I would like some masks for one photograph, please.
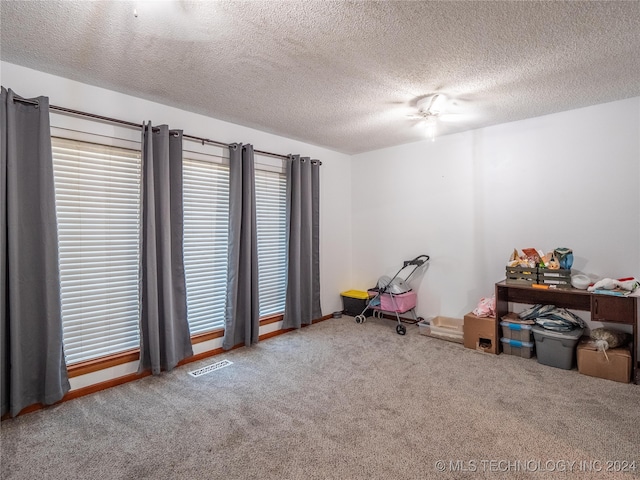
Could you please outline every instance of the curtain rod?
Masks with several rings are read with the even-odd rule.
[[[136,123],[95,114],[67,108],[54,105],[50,105],[49,108],[55,111],[67,114],[87,117],[111,123],[119,124],[133,128],[141,129],[143,125]],[[194,141],[200,142],[204,145],[206,143],[228,148],[231,146],[226,143],[204,138],[186,134],[183,133],[183,138]],[[290,156],[254,149],[254,153],[266,156],[283,159],[288,159]],[[39,105],[37,100],[26,99],[18,97],[14,97],[14,100],[23,103],[34,105]],[[318,161],[320,166],[323,163]]]

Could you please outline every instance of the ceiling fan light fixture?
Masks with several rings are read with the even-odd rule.
[[[441,120],[450,116],[450,113],[445,111],[447,106],[447,97],[441,93],[436,93],[418,99],[415,103],[416,112],[412,114],[406,115],[407,117],[420,122],[420,127],[424,128],[425,136],[434,142],[438,132],[438,125]]]
[[[429,96],[428,96],[421,99],[416,102],[416,106],[419,112],[426,115],[436,116],[441,113],[446,99],[443,94],[434,94]]]
[[[425,124],[425,134],[432,142],[435,141],[437,133],[437,121],[439,116],[442,112],[445,100],[445,96],[442,94],[433,94],[417,101],[416,106],[418,110],[418,116],[424,120]]]

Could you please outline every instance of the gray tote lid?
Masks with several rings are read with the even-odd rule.
[[[584,329],[580,328],[565,332],[546,329],[535,324],[532,328],[534,335],[538,334],[543,336],[550,337],[558,339],[568,339],[577,340],[584,334]]]

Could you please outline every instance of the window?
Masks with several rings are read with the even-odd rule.
[[[52,137],[59,242],[63,331],[66,360],[69,365],[133,349],[139,348],[139,318],[140,314],[139,277],[141,202],[141,159],[139,150]],[[189,327],[192,335],[223,328],[226,296],[229,206],[229,167],[219,157],[191,152],[183,161],[184,255]],[[267,165],[256,171],[256,194],[259,277],[259,308],[261,317],[284,312],[286,269],[286,181],[281,169]]]
[[[209,160],[184,158],[183,163],[184,231],[184,257],[187,294],[188,320],[191,334],[201,333],[223,327],[224,323],[227,280],[228,227],[229,215],[229,166]]]
[[[67,365],[139,347],[139,298],[140,180],[141,160],[139,151],[53,137],[52,142],[59,244],[63,338]]]
[[[286,251],[286,178],[283,173],[256,169],[256,200],[259,275],[259,309],[261,317],[282,313],[285,307],[287,262]]]
[[[184,228],[184,257],[187,288],[188,318],[191,334],[202,333],[224,327],[227,273],[229,203],[229,167],[216,161],[214,156],[209,159],[201,158],[184,158],[183,163]],[[286,182],[284,174],[274,171],[256,169],[256,193],[259,281],[259,311],[261,317],[284,312],[286,269]]]

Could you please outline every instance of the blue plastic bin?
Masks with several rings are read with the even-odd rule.
[[[526,324],[513,323],[501,321],[500,324],[502,328],[502,335],[504,338],[522,341],[523,342],[533,342],[532,325]]]
[[[534,348],[534,342],[524,342],[517,340],[502,337],[501,340],[503,351],[503,353],[510,355],[518,356],[524,358],[530,358],[533,356]]]

